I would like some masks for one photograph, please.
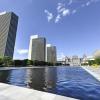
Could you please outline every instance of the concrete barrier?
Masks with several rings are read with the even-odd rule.
[[[100,81],[100,73],[99,73],[92,68],[87,67],[83,66],[81,66],[81,67],[94,77],[99,81]]]
[[[50,93],[43,92],[31,89],[20,87],[6,84],[2,83],[0,83],[0,100],[77,100],[79,99],[69,98],[71,97],[66,97],[58,95],[57,95]]]

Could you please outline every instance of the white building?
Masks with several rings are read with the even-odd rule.
[[[44,37],[40,37],[37,35],[33,35],[33,37],[32,35],[30,39],[29,52],[28,59],[31,60],[36,61],[34,60],[41,61],[45,61],[45,55],[46,43],[46,39]]]
[[[46,47],[46,61],[52,63],[54,63],[55,64],[57,60],[56,55],[56,46],[52,46],[51,44],[47,44]]]
[[[72,56],[71,63],[70,65],[73,66],[80,66],[81,65],[81,61],[79,57],[78,59],[78,56]]]

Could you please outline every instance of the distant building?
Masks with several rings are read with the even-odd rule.
[[[77,57],[79,56],[74,56],[70,57],[66,56],[65,57],[59,60],[58,59],[58,63],[60,63],[64,65],[73,66],[80,66],[81,64],[81,58]]]
[[[81,65],[81,61],[79,57],[78,59],[78,56],[72,56],[71,62],[70,65],[73,66],[80,66]]]
[[[61,60],[63,65],[70,65],[70,58],[66,56],[61,59],[63,60]]]
[[[88,56],[87,59],[87,61],[91,60],[89,61],[94,60],[96,59],[92,56]]]
[[[70,58],[66,56],[65,59],[65,65],[70,65],[71,61],[71,59]]]
[[[88,59],[86,55],[84,54],[82,59],[81,57],[81,64],[88,64]]]
[[[53,46],[49,44],[47,44],[46,49],[46,61],[52,63],[54,63],[55,64],[57,60],[56,55],[56,46]]]
[[[12,12],[3,12],[1,13],[0,14],[0,56],[5,57],[3,56],[8,56],[12,58],[13,58],[14,49],[16,37],[16,34],[18,22],[18,16],[16,15]]]
[[[33,35],[33,37],[32,35],[30,39],[29,52],[28,59],[35,61],[35,60],[40,61],[45,61],[45,55],[46,43],[46,39],[44,37],[40,37],[37,35]]]
[[[59,63],[63,65],[65,65],[65,60],[61,59],[57,59],[57,63]]]

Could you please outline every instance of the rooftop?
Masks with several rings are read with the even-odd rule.
[[[0,12],[0,15],[3,15],[7,13],[5,10],[4,12]]]
[[[31,39],[35,39],[40,37],[37,35],[33,35],[32,34]]]
[[[52,45],[51,44],[47,44],[46,47],[52,47]]]

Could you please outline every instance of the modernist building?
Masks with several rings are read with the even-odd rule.
[[[0,56],[5,57],[3,56],[8,56],[13,58],[14,49],[16,37],[17,26],[18,22],[18,16],[16,15],[12,12],[4,12],[0,13]]]
[[[36,61],[34,60],[41,61],[45,61],[45,53],[46,49],[45,51],[46,47],[46,39],[44,37],[40,37],[37,35],[33,35],[33,37],[32,35],[30,39],[29,52],[28,59],[31,60]]]
[[[46,47],[46,61],[52,63],[54,63],[55,64],[57,59],[56,56],[56,46],[52,46],[51,44],[47,44]]]

